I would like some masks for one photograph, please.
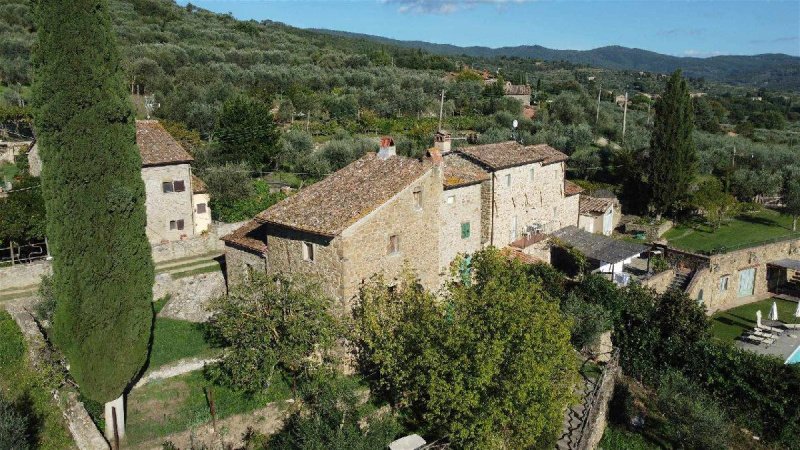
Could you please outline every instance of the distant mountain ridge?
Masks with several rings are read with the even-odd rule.
[[[528,45],[494,48],[478,46],[463,47],[447,44],[439,44],[421,41],[405,41],[371,35],[323,29],[313,29],[313,31],[340,36],[366,39],[389,45],[420,49],[433,53],[445,55],[463,55],[488,58],[501,56],[539,59],[549,61],[560,61],[618,70],[635,70],[662,73],[668,73],[680,68],[686,76],[722,82],[774,89],[800,90],[800,57],[782,54],[736,55],[724,55],[705,58],[693,57],[679,57],[636,48],[631,48],[614,45],[596,48],[591,50],[560,50],[547,48],[539,45]]]

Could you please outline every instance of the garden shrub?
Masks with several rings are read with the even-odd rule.
[[[31,443],[32,437],[30,432],[31,422],[31,418],[17,407],[10,402],[2,395],[0,395],[0,448],[14,450],[25,450],[35,448]]]

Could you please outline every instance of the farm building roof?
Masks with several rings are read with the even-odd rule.
[[[646,246],[616,239],[602,235],[590,233],[573,226],[568,226],[551,234],[551,236],[556,238],[575,248],[589,258],[599,261],[610,263],[616,263],[638,255],[648,250]]]
[[[515,141],[506,141],[498,143],[481,145],[461,148],[458,151],[493,170],[498,170],[538,162],[546,165],[567,160],[569,156],[545,144],[541,144],[529,146],[525,146]]]
[[[432,167],[430,160],[421,160],[398,156],[381,159],[374,153],[370,152],[337,172],[274,205],[256,216],[257,222],[273,224],[322,236],[333,237],[387,201],[420,177]]]
[[[142,162],[142,167],[172,164],[187,163],[194,161],[192,157],[169,133],[157,120],[138,120],[136,123],[136,142],[141,154]]]

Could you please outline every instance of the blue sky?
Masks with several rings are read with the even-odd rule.
[[[634,47],[680,56],[710,56],[722,54],[784,53],[800,57],[800,1],[582,1],[510,0],[192,0],[195,5],[217,12],[230,13],[239,19],[273,20],[304,28],[325,28],[377,35],[404,40],[419,40],[465,46],[474,45],[493,47],[536,44],[551,48],[584,50],[606,45]],[[178,0],[184,6],[188,0]]]

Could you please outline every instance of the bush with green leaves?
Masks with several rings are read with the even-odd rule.
[[[471,266],[474,281],[468,285],[455,282],[449,285],[443,301],[421,288],[410,273],[391,289],[378,277],[362,288],[354,314],[360,368],[376,393],[385,397],[406,416],[412,428],[421,428],[437,438],[446,438],[454,448],[520,448],[552,446],[561,429],[564,408],[572,401],[572,389],[577,379],[576,356],[569,342],[569,323],[559,311],[558,303],[544,292],[538,278],[530,274],[526,266],[510,260],[494,248],[473,255]]]
[[[663,376],[657,391],[656,405],[659,413],[663,415],[664,419],[659,428],[661,434],[677,448],[690,448],[694,449],[719,450],[730,448],[730,438],[732,434],[731,425],[723,408],[699,385],[688,379],[678,372],[672,371]]]
[[[403,430],[389,411],[368,413],[367,405],[360,398],[359,386],[340,375],[321,373],[301,387],[304,408],[297,410],[289,416],[281,430],[269,438],[268,442],[252,447],[257,449],[350,450],[369,450],[386,448]]]
[[[30,432],[31,422],[31,418],[17,407],[6,399],[2,393],[0,393],[0,448],[14,450],[24,450],[36,448],[32,445],[33,438]]]
[[[213,381],[253,393],[267,390],[282,370],[293,378],[293,385],[299,379],[304,379],[332,358],[331,348],[337,336],[337,322],[330,313],[332,301],[322,293],[320,286],[302,277],[269,277],[253,272],[248,282],[233,287],[229,294],[213,301],[209,308],[214,312],[208,323],[208,330],[211,340],[227,348],[220,361],[207,368],[208,374]]]
[[[576,349],[581,350],[596,343],[602,333],[610,330],[612,326],[610,318],[610,314],[602,305],[592,302],[587,301],[578,296],[574,293],[570,293],[563,302],[562,307],[563,312],[572,320],[571,341],[573,345]]]

